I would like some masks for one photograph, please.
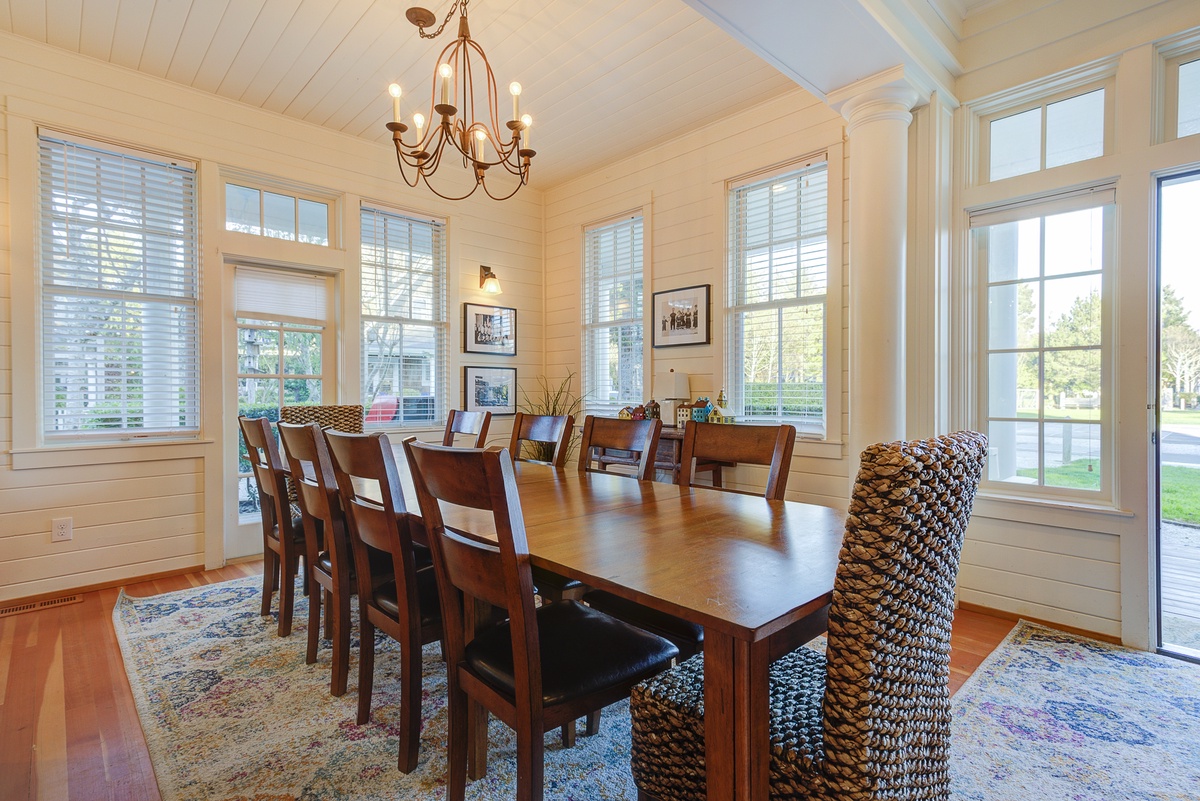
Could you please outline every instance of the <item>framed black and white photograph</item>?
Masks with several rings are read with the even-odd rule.
[[[653,293],[653,327],[652,342],[654,348],[686,345],[709,344],[711,337],[710,304],[710,285],[707,284]]]
[[[511,415],[516,413],[517,373],[516,368],[473,366],[466,366],[464,379],[465,409],[469,411],[489,411],[494,415]]]
[[[471,353],[510,356],[516,356],[516,310],[512,308],[464,303],[464,352]]]

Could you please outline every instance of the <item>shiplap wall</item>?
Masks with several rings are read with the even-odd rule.
[[[505,203],[477,199],[451,204],[401,183],[390,149],[12,36],[0,33],[0,214],[0,601],[221,562],[225,529],[237,520],[225,498],[233,486],[231,457],[236,446],[235,389],[229,359],[233,317],[225,302],[232,297],[228,261],[238,255],[293,264],[309,261],[337,277],[341,303],[340,400],[358,402],[357,323],[357,216],[360,199],[446,218],[449,232],[450,406],[462,405],[461,368],[464,363],[514,366],[522,383],[542,372],[542,197],[535,184]],[[37,424],[35,419],[14,419],[13,393],[35,377],[27,374],[35,331],[13,327],[13,286],[33,286],[32,229],[13,231],[11,219],[27,220],[36,196],[27,196],[37,152],[28,146],[38,124],[197,160],[201,180],[204,349],[202,443],[145,448],[119,447],[52,452],[21,446]],[[220,171],[224,167],[342,193],[341,226],[347,234],[343,248],[306,257],[305,246],[228,234],[223,229]],[[514,358],[462,355],[462,301],[488,302],[478,289],[478,265],[494,266],[505,290],[498,302],[518,309],[518,356]],[[51,544],[51,518],[73,517],[74,540]],[[507,418],[492,425],[492,442],[508,441]],[[19,297],[15,303],[33,305],[33,297]],[[29,309],[21,309],[17,320],[30,319]]]
[[[580,371],[582,240],[584,226],[633,209],[644,208],[649,257],[644,264],[647,311],[653,292],[700,284],[712,284],[712,345],[653,349],[646,331],[645,396],[650,398],[652,375],[672,368],[690,375],[692,394],[715,397],[725,380],[723,309],[726,255],[726,181],[833,147],[842,150],[844,126],[841,117],[807,93],[799,90],[756,108],[754,113],[731,116],[546,191],[546,371],[554,377]],[[833,459],[805,455],[805,445],[798,442],[787,497],[844,509],[847,497],[848,468],[842,447]],[[842,418],[831,423],[838,441],[848,425],[846,411],[847,362],[844,346],[829,359],[842,392]],[[844,222],[849,193],[842,169],[842,220],[831,219],[830,237],[841,239],[844,262],[849,234]],[[761,487],[764,482],[761,468],[739,467],[727,486]],[[846,305],[845,269],[841,285],[830,287],[830,304]],[[846,342],[846,320],[842,316],[842,343]]]

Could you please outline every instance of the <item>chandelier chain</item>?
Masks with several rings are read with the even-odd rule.
[[[461,5],[464,15],[466,12],[466,6],[470,0],[455,0],[441,25],[431,34],[426,32],[424,27],[419,27],[419,35],[423,38],[430,39],[434,39],[441,35],[447,25],[455,13]]]

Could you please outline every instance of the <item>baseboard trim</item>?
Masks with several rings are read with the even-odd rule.
[[[1029,616],[996,609],[978,604],[962,601],[958,601],[957,607],[966,611],[977,613],[1012,621],[1024,620],[1051,628],[1057,629],[1068,633],[1118,645],[1122,645],[1121,638],[1080,628]]]

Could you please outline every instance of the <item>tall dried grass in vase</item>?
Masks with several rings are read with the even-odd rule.
[[[573,392],[572,387],[575,375],[572,370],[557,386],[553,386],[544,375],[536,377],[537,387],[532,395],[526,392],[524,388],[520,389],[521,401],[518,405],[519,410],[527,414],[556,416],[571,415],[578,424],[582,423],[580,416],[583,398]],[[553,444],[526,442],[522,444],[527,458],[549,462],[553,457]],[[578,433],[573,430],[568,441],[566,463],[571,463],[579,443]]]

